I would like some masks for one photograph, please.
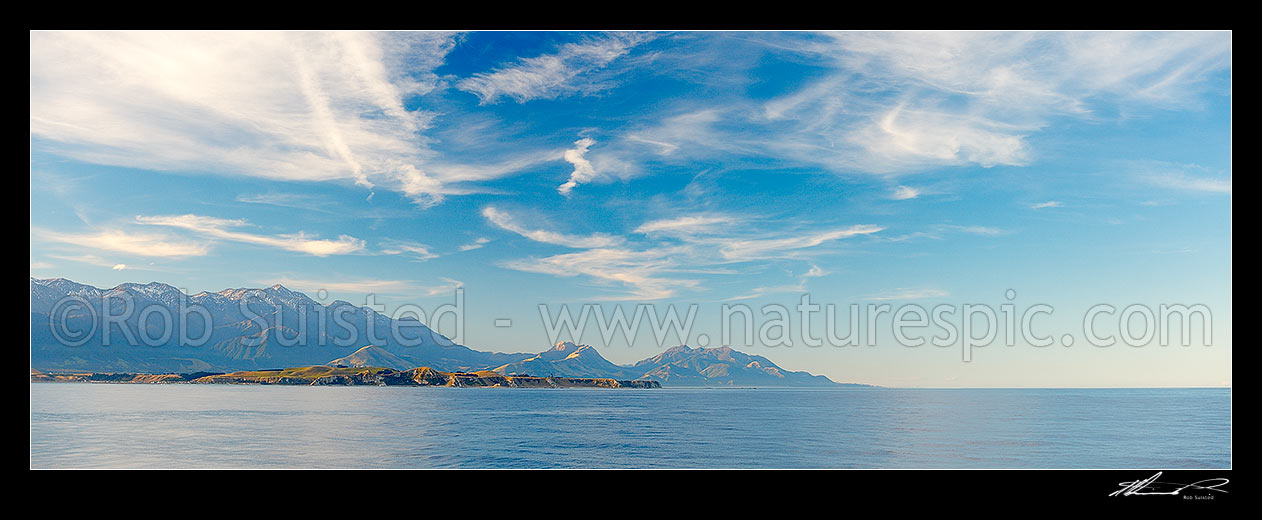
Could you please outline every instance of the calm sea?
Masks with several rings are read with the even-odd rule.
[[[441,388],[74,384],[32,383],[31,387],[31,466],[38,468],[107,467],[144,468],[651,468],[1231,468],[1231,389],[672,389],[648,390],[562,389],[465,389]]]

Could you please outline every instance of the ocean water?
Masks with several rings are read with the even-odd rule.
[[[31,467],[40,468],[964,468],[1231,468],[1231,389],[666,389],[655,390],[155,385],[31,383]]]

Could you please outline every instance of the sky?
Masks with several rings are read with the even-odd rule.
[[[819,314],[810,326],[788,320],[789,342],[733,333],[733,348],[841,381],[916,387],[1002,387],[1231,386],[1231,32],[631,32],[31,32],[30,37],[30,261],[32,278],[62,277],[100,287],[161,280],[191,293],[282,284],[330,304],[333,300],[435,309],[463,297],[464,327],[438,330],[475,349],[538,353],[554,342],[541,315],[581,309],[697,313],[690,337],[617,336],[607,343],[593,325],[579,337],[616,363],[632,363],[676,344],[721,346],[723,306],[749,305],[760,333],[770,306],[833,305],[842,331],[851,305],[933,306],[1050,306],[1054,312],[1031,319],[1038,336],[1056,337],[1055,345],[906,346],[877,318],[872,346],[811,346],[810,335],[827,326]],[[1087,345],[1083,315],[1100,303],[1117,310],[1096,317],[1092,327],[1145,321],[1142,312],[1119,318],[1128,306],[1204,305],[1213,319],[1192,345]]]

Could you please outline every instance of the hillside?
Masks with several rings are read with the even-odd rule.
[[[264,289],[242,288],[189,295],[172,286],[156,282],[145,284],[126,283],[110,289],[101,289],[61,278],[42,280],[31,278],[31,367],[43,370],[71,370],[105,372],[162,372],[227,371],[316,365],[355,354],[362,346],[373,345],[405,361],[406,367],[427,366],[453,371],[482,369],[524,359],[531,354],[507,354],[478,351],[457,344],[413,319],[394,320],[380,313],[339,300],[326,306],[279,284]],[[173,320],[166,336],[151,323],[141,326],[136,311],[119,325],[100,327],[102,315],[125,316],[127,308],[142,309],[153,306],[163,311],[151,315],[181,316],[180,309],[192,309],[186,320]],[[54,331],[89,331],[85,338],[74,337],[78,345],[68,345]],[[192,340],[191,344],[181,344],[180,337]],[[159,339],[146,345],[144,337]]]
[[[728,347],[710,348],[673,347],[659,354],[630,365],[617,365],[605,359],[594,347],[566,342],[560,342],[550,349],[530,358],[498,367],[494,371],[505,375],[523,374],[571,377],[618,377],[641,380],[656,380],[668,386],[787,386],[806,387],[839,385],[826,377],[783,369],[763,356],[745,354]],[[866,386],[850,384],[846,386]]]
[[[332,367],[383,367],[398,370],[406,370],[416,366],[416,364],[375,345],[368,345],[347,356],[331,361],[325,364]]]

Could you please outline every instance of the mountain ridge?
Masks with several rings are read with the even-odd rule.
[[[449,373],[491,371],[501,375],[636,380],[653,380],[674,386],[869,386],[852,383],[837,383],[824,376],[783,369],[765,357],[743,353],[728,347],[701,348],[679,345],[627,366],[607,361],[595,347],[562,341],[538,354],[478,351],[458,344],[414,319],[393,320],[371,309],[339,300],[324,306],[302,293],[277,284],[266,288],[233,288],[191,295],[162,282],[126,283],[105,290],[62,278],[38,279],[31,277],[31,368],[46,371],[69,371],[155,373],[230,372],[304,366],[380,367],[403,370],[424,366]],[[119,335],[129,338],[152,337],[151,322],[141,323],[134,315],[109,326],[109,333],[93,328],[92,318],[108,313],[120,317],[128,305],[140,308],[154,304],[174,315],[182,306],[202,306],[211,318],[207,324],[191,317],[187,323],[173,324],[173,337],[208,337],[201,346],[187,346],[169,338],[152,346],[117,340]],[[89,331],[78,346],[68,345],[54,332],[58,329]],[[395,327],[414,330],[413,337],[374,338],[373,333]],[[345,319],[326,330],[311,327],[330,312]],[[57,307],[70,296],[81,312],[65,312]],[[360,341],[341,341],[348,334]]]
[[[527,353],[483,352],[459,345],[412,318],[394,320],[371,309],[340,300],[325,305],[279,284],[264,289],[238,288],[189,295],[172,286],[156,282],[145,284],[126,283],[105,290],[61,278],[39,280],[31,277],[31,363],[34,368],[129,372],[133,371],[156,372],[229,371],[322,364],[348,355],[368,344],[375,344],[417,366],[426,365],[450,372],[494,366],[528,357]],[[136,312],[106,328],[99,325],[105,315],[124,316],[128,308],[140,309],[152,306],[158,309],[142,327]],[[169,318],[168,337],[150,327],[163,313]],[[72,343],[57,335],[66,331],[86,331]],[[193,310],[201,308],[207,315],[189,311],[186,320],[179,320],[181,306]],[[180,339],[205,340],[192,346]],[[144,344],[145,338],[157,340]]]
[[[524,375],[574,377],[589,377],[593,374],[636,380],[653,379],[672,386],[870,386],[853,383],[838,383],[825,376],[783,369],[763,356],[745,354],[730,347],[698,348],[682,345],[669,348],[661,353],[628,365],[617,365],[605,359],[593,346],[559,341],[554,347],[531,358],[497,367],[493,371],[506,375]]]

